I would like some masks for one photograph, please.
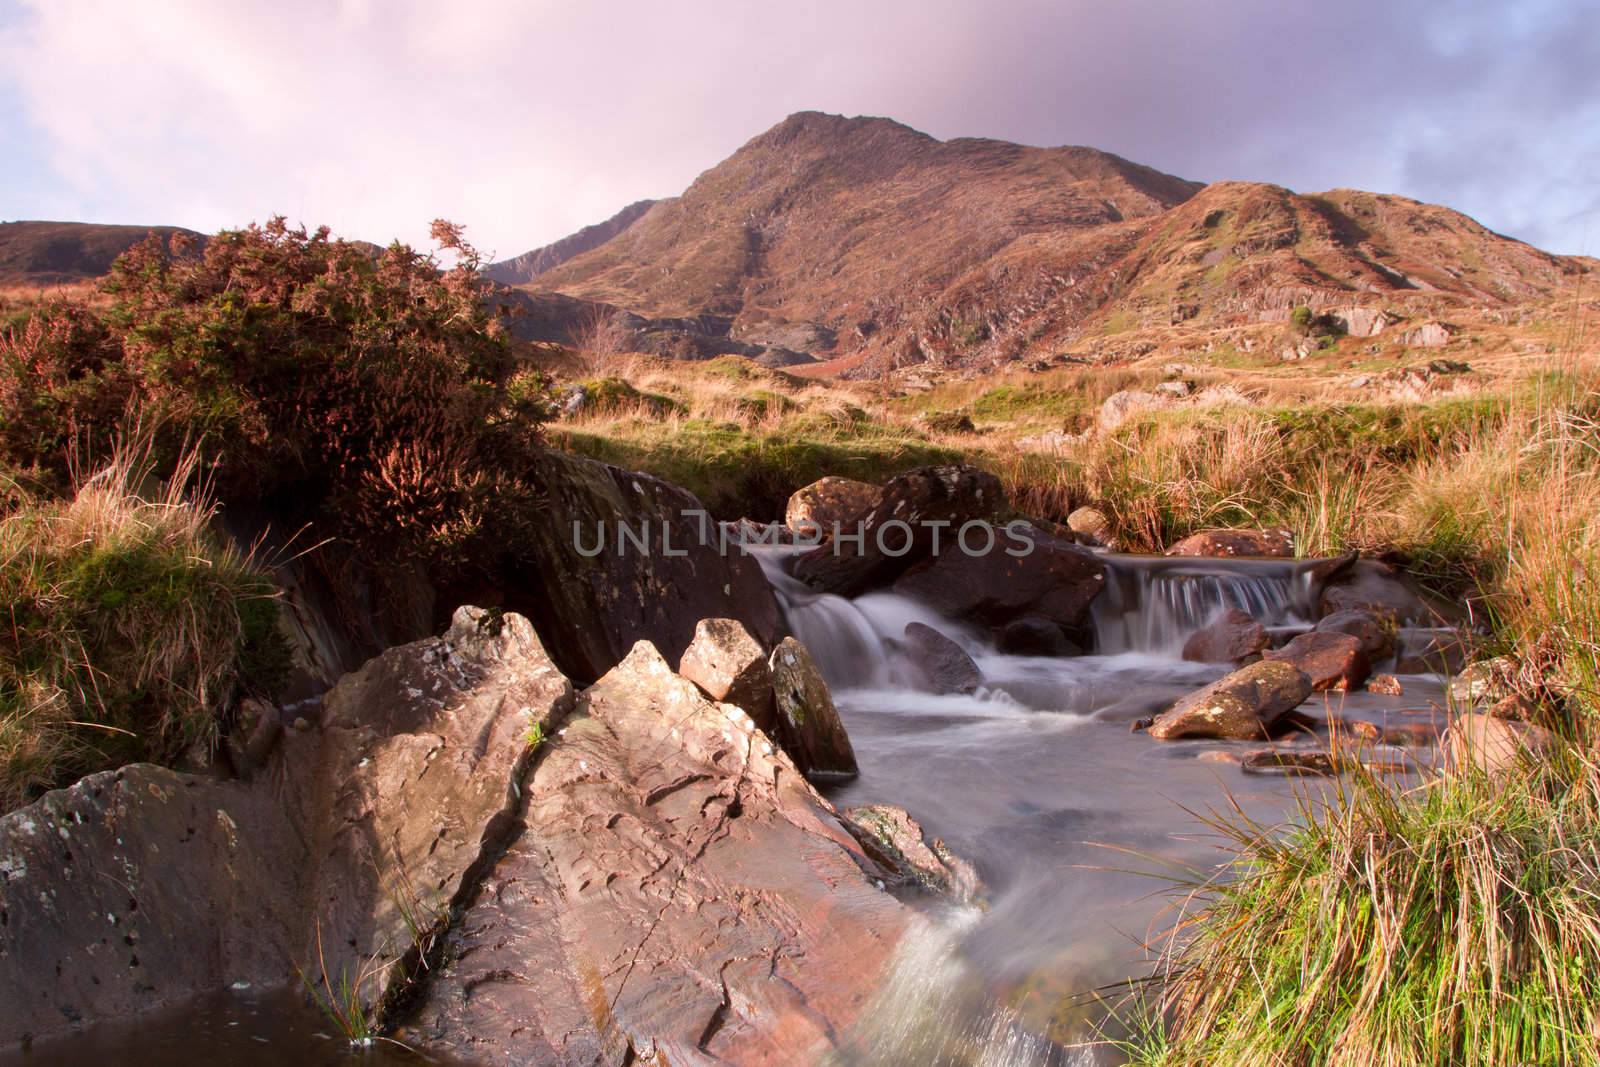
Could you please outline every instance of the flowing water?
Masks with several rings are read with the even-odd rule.
[[[1222,675],[1225,668],[1184,662],[1177,655],[1185,638],[1225,607],[1241,607],[1280,633],[1306,629],[1312,614],[1309,566],[1286,561],[1107,557],[1108,588],[1095,607],[1096,652],[1071,659],[999,655],[979,634],[901,597],[879,592],[850,601],[809,591],[786,574],[781,552],[762,557],[796,636],[809,646],[831,684],[862,769],[858,780],[829,794],[840,807],[869,803],[898,804],[979,867],[990,891],[986,907],[943,909],[929,930],[903,948],[898,967],[839,1062],[853,1067],[883,1064],[1021,1067],[1119,1063],[1115,1050],[1101,1039],[1107,1013],[1094,992],[1152,971],[1150,948],[1175,915],[1164,872],[1213,870],[1227,856],[1195,815],[1236,803],[1253,818],[1279,823],[1315,782],[1243,775],[1236,763],[1213,761],[1209,754],[1258,748],[1258,743],[1156,742],[1128,725]],[[962,643],[983,672],[986,685],[973,695],[935,695],[914,690],[918,673],[898,652],[905,624],[916,619]],[[1432,677],[1407,677],[1404,698],[1358,693],[1316,695],[1302,711],[1330,710],[1376,722],[1433,718],[1441,687]]]
[[[1206,758],[1220,750],[1258,747],[1214,742],[1157,742],[1129,731],[1129,722],[1222,675],[1223,668],[1183,662],[1177,655],[1185,638],[1223,607],[1240,607],[1281,632],[1309,626],[1311,589],[1306,566],[1285,561],[1173,559],[1107,556],[1108,587],[1094,607],[1096,650],[1072,659],[997,654],[981,634],[895,594],[877,593],[850,600],[814,593],[787,575],[783,550],[763,550],[761,558],[796,636],[809,647],[832,687],[862,768],[858,780],[829,792],[839,806],[884,802],[906,808],[933,834],[977,865],[989,889],[983,906],[933,905],[927,929],[908,939],[884,987],[836,1059],[837,1067],[1070,1067],[1118,1062],[1113,1048],[1096,1039],[1106,1014],[1093,992],[1151,971],[1150,942],[1172,921],[1171,901],[1157,872],[1179,868],[1209,872],[1226,857],[1193,814],[1235,803],[1253,817],[1275,823],[1289,813],[1303,781],[1244,776],[1236,764]],[[322,1065],[350,1062],[349,1048],[295,990],[270,993],[233,991],[0,1057],[0,1067],[111,1063],[153,1067],[176,1062]],[[964,646],[984,673],[985,686],[970,696],[919,692],[921,672],[902,656],[901,637],[912,620],[930,624]],[[1441,688],[1432,677],[1407,677],[1404,698],[1361,693],[1314,697],[1302,710],[1324,708],[1375,720],[1432,719]],[[361,1055],[366,1063],[419,1062],[382,1046]]]

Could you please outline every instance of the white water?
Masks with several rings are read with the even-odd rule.
[[[1014,656],[996,652],[986,634],[938,616],[920,603],[884,592],[853,600],[817,594],[786,574],[787,553],[768,551],[761,556],[794,633],[810,648],[831,685],[861,765],[860,779],[830,793],[839,806],[882,802],[901,806],[977,865],[991,892],[987,908],[946,909],[903,946],[892,974],[835,1061],[841,1067],[1076,1067],[1120,1062],[1115,1048],[1098,1038],[1105,1011],[1094,1002],[1093,991],[1150,972],[1153,958],[1143,946],[1169,923],[1160,880],[1131,872],[1173,864],[1205,869],[1224,859],[1190,813],[1236,803],[1254,818],[1275,822],[1291,809],[1295,782],[1243,776],[1235,765],[1195,758],[1227,742],[1154,742],[1126,725],[1221,675],[1223,667],[1183,662],[1177,654],[1185,639],[1223,607],[1241,607],[1271,627],[1308,626],[1311,588],[1306,565],[1287,561],[1158,559],[1109,555],[1107,591],[1093,609],[1097,652],[1072,658]],[[936,695],[916,690],[920,676],[899,650],[905,626],[911,620],[933,626],[966,648],[986,683],[973,695]],[[1417,714],[1439,690],[1435,679],[1409,677],[1405,699],[1361,693],[1316,697],[1301,709],[1392,720]]]

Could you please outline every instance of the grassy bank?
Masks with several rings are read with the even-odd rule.
[[[0,520],[0,595],[8,606],[8,625],[0,629],[0,812],[90,772],[137,760],[171,761],[193,746],[209,749],[216,741],[223,714],[246,692],[270,694],[287,667],[287,648],[278,630],[272,585],[252,564],[211,537],[209,507],[188,501],[172,483],[150,483],[144,466],[126,457],[82,481],[70,499],[50,502],[14,496],[10,510]]]

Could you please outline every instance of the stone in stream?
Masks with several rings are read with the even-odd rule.
[[[1403,624],[1432,624],[1450,621],[1447,606],[1426,600],[1396,568],[1376,560],[1356,559],[1338,569],[1322,586],[1319,598],[1319,614],[1324,617],[1345,611],[1360,610]]]
[[[1241,664],[1258,655],[1270,643],[1266,629],[1251,615],[1237,608],[1227,608],[1211,620],[1206,626],[1190,635],[1182,648],[1182,659],[1193,662]]]
[[[1502,656],[1470,663],[1449,681],[1448,694],[1453,705],[1463,708],[1498,703],[1515,692],[1513,683],[1520,671],[1519,665],[1512,657]]]
[[[789,498],[785,512],[785,524],[790,531],[812,533],[831,537],[836,525],[846,532],[879,504],[885,490],[875,485],[837,476],[827,476],[798,490]]]
[[[898,885],[919,887],[964,903],[974,901],[983,891],[983,885],[975,867],[952,852],[941,839],[928,840],[921,825],[902,808],[888,805],[867,805],[847,809],[843,814],[865,850],[895,874]]]
[[[1360,639],[1347,633],[1313,631],[1296,637],[1281,649],[1270,649],[1263,653],[1263,660],[1289,662],[1309,677],[1313,691],[1348,691],[1359,688],[1366,680],[1370,672],[1370,665]]]
[[[1067,527],[1090,544],[1105,547],[1114,547],[1116,539],[1110,520],[1103,512],[1093,507],[1082,506],[1073,510],[1067,517]]]
[[[1367,690],[1373,693],[1383,695],[1399,696],[1404,694],[1404,686],[1394,674],[1375,674],[1367,681]]]
[[[967,652],[953,640],[928,625],[918,622],[910,622],[905,627],[906,650],[935,694],[973,693],[983,682],[982,673]]]
[[[776,599],[756,560],[735,549],[722,553],[717,529],[694,494],[656,478],[551,450],[541,457],[538,475],[544,494],[542,506],[547,520],[529,532],[525,588],[508,590],[506,601],[530,615],[555,662],[577,681],[594,680],[623,658],[639,639],[651,640],[669,660],[676,661],[692,640],[699,621],[709,617],[736,617],[765,648],[774,644],[783,626]]]
[[[1358,638],[1369,661],[1376,663],[1387,659],[1394,654],[1396,630],[1392,621],[1380,618],[1369,611],[1356,609],[1336,612],[1321,618],[1314,628],[1316,632],[1344,633]]]
[[[1169,709],[1154,717],[1148,728],[1152,737],[1164,740],[1187,738],[1209,738],[1249,740],[1267,738],[1278,719],[1304,701],[1312,692],[1310,681],[1299,669],[1286,662],[1264,660],[1239,669],[1198,691],[1182,698]]]
[[[777,740],[803,774],[812,779],[854,777],[859,771],[853,750],[827,686],[806,647],[794,638],[786,636],[773,652],[769,660],[777,706]]]
[[[575,1064],[671,1063],[780,1065],[823,1060],[881,983],[896,945],[921,920],[873,882],[894,877],[866,854],[838,816],[739,710],[711,702],[692,684],[676,676],[651,646],[644,643],[580,697],[575,715],[543,751],[526,788],[526,831],[490,870],[477,903],[455,930],[403,1041],[480,1062]]]
[[[776,736],[776,710],[772,674],[767,652],[742,624],[733,619],[705,619],[698,624],[694,638],[679,663],[678,675],[698,685],[710,699],[742,708],[768,735]]]
[[[1014,655],[1062,657],[1081,655],[1083,650],[1068,637],[1059,624],[1042,616],[1030,615],[1007,622],[996,634],[996,646],[999,652]]]
[[[1006,504],[999,480],[990,473],[965,465],[921,467],[893,478],[883,488],[879,502],[859,520],[859,530],[852,521],[851,538],[837,538],[795,558],[793,575],[820,591],[849,597],[889,584],[915,564],[932,556],[936,537],[943,546],[952,546],[959,530],[968,522],[996,523]]]
[[[907,571],[893,586],[894,592],[922,602],[945,617],[992,626],[1003,626],[1021,617],[1044,617],[1062,627],[1075,628],[1083,626],[1091,603],[1107,585],[1104,565],[1093,552],[1026,523],[1013,523],[1004,531],[995,531],[995,542],[990,550],[970,554],[953,541],[955,534],[946,531],[944,551]],[[983,539],[974,539],[974,548],[983,545]]]
[[[1165,554],[1169,556],[1213,557],[1263,557],[1292,558],[1295,553],[1292,533],[1285,529],[1268,530],[1211,530],[1199,532],[1181,540],[1167,549]]]

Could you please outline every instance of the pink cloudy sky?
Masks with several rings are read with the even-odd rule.
[[[549,241],[639,198],[671,195],[746,140],[798,109],[890,116],[940,137],[982,135],[1040,144],[1090,144],[1192,179],[1269,179],[1306,192],[1349,185],[1448,203],[1501,230],[1559,251],[1600,252],[1600,5],[1570,0],[1352,0],[1317,5],[1296,0],[853,0],[846,2],[495,0],[0,0],[0,217],[181,224],[208,231],[279,213],[359,238],[420,240],[435,215],[466,223],[478,244],[503,257]]]

